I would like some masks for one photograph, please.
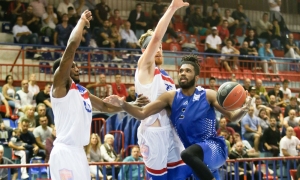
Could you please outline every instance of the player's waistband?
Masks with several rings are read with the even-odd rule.
[[[56,143],[55,142],[54,147],[59,147],[71,149],[77,151],[83,151],[84,150],[83,146],[71,145],[66,144],[62,143]]]

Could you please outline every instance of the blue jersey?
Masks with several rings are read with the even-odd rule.
[[[171,117],[170,118],[181,140],[186,148],[194,144],[213,138],[213,139],[217,137],[217,132],[216,134],[215,126],[216,120],[214,106],[210,105],[206,98],[206,91],[201,87],[197,87],[193,95],[191,96],[185,96],[180,89],[177,90],[173,101]]]

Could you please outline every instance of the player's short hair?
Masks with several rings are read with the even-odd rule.
[[[53,66],[53,75],[59,66],[60,66],[61,58],[58,58],[58,59],[54,61]]]
[[[148,31],[141,36],[138,42],[139,46],[143,49],[147,49],[146,48],[148,45],[154,33],[155,32],[151,29],[148,30]]]
[[[195,55],[187,55],[183,57],[181,61],[181,65],[179,66],[182,66],[184,64],[189,64],[193,66],[195,71],[195,75],[199,75],[200,73],[200,67],[198,59],[199,58]]]

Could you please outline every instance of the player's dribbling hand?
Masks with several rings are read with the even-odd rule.
[[[90,26],[90,22],[88,22],[92,19],[92,15],[91,11],[87,10],[86,10],[82,13],[81,18],[81,20],[85,21],[86,24],[85,25],[88,29]]]
[[[189,6],[189,3],[187,2],[183,2],[183,0],[172,0],[172,4],[171,2],[170,7],[174,7],[174,8],[178,9],[185,6]]]

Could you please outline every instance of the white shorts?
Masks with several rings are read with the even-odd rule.
[[[70,146],[68,145],[57,143],[53,148],[51,152],[49,162],[51,179],[54,180],[87,180],[91,178],[90,173],[90,171],[86,155],[84,151],[83,147]]]
[[[162,127],[144,127],[143,133],[141,125],[138,129],[138,143],[140,146],[141,151],[145,164],[148,169],[161,170],[167,168],[167,164],[176,162],[181,161],[180,153],[185,149],[181,142],[177,134],[170,125]]]

